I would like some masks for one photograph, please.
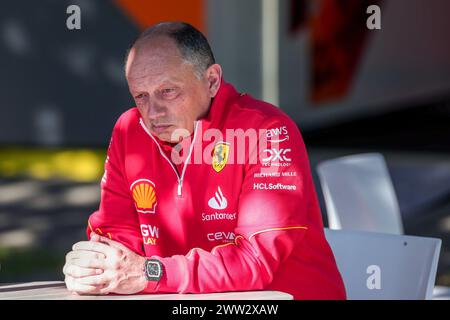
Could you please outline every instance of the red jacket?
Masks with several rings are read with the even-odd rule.
[[[150,282],[145,292],[199,293],[258,290],[277,290],[292,294],[295,299],[345,299],[345,289],[332,252],[324,236],[322,219],[310,171],[308,156],[300,133],[295,123],[279,109],[267,103],[256,100],[247,94],[240,94],[229,84],[223,82],[206,118],[197,121],[194,134],[187,140],[189,148],[184,149],[185,164],[173,164],[169,153],[170,147],[153,136],[144,125],[136,108],[130,109],[121,116],[114,127],[103,176],[100,208],[90,216],[87,235],[93,230],[122,243],[140,255],[159,259],[164,264],[164,276],[157,282]],[[242,129],[241,132],[257,132],[256,138],[263,148],[243,144],[244,153],[237,151],[239,142],[226,129]],[[216,141],[204,134],[209,129],[218,129],[213,132],[223,134],[223,141]]]

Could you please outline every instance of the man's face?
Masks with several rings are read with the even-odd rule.
[[[126,69],[126,76],[130,91],[136,103],[138,109],[147,128],[161,140],[169,142],[179,142],[179,140],[171,135],[177,129],[185,129],[183,137],[192,133],[194,128],[194,121],[206,115],[209,109],[211,98],[210,84],[204,75],[201,80],[196,76],[194,66],[184,61],[174,41],[166,37],[159,37],[132,49],[129,54]]]

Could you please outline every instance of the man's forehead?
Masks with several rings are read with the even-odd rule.
[[[130,91],[137,91],[146,90],[152,87],[155,89],[160,86],[165,85],[177,85],[182,86],[187,80],[177,75],[172,75],[165,73],[166,74],[154,75],[144,75],[140,78],[127,78]]]
[[[184,66],[161,68],[161,66],[156,66],[148,65],[142,69],[131,72],[127,75],[127,79],[130,91],[134,91],[146,90],[151,87],[156,88],[163,85],[173,85],[184,86],[191,82],[196,80],[194,69],[192,66],[185,64]]]
[[[155,38],[151,38],[147,40],[143,39],[137,41],[129,53],[133,52],[132,59],[134,60],[138,59],[139,60],[160,59],[171,60],[181,60],[182,56],[174,40],[167,37],[159,37]]]
[[[138,79],[144,77],[153,75],[156,76],[168,73],[173,69],[181,68],[184,63],[184,61],[180,54],[178,49],[173,42],[169,42],[165,41],[161,42],[152,42],[138,45],[132,48],[129,53],[125,70],[127,78],[134,79]]]

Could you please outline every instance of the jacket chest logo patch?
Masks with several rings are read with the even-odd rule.
[[[154,214],[156,209],[157,201],[156,191],[155,188],[155,184],[151,181],[147,179],[139,179],[134,181],[130,188],[135,205],[137,211],[145,214],[150,213]]]
[[[214,170],[218,173],[224,168],[227,163],[229,154],[229,143],[224,142],[220,142],[215,145],[213,152],[212,165],[212,166]]]
[[[208,206],[213,209],[217,209],[219,210],[226,209],[228,204],[227,200],[223,194],[219,185],[218,190],[212,198],[208,200]]]

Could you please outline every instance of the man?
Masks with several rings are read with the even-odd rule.
[[[77,294],[194,293],[259,290],[278,290],[292,294],[295,299],[345,299],[345,289],[331,250],[324,236],[321,215],[310,171],[307,154],[299,131],[294,122],[278,108],[238,92],[222,79],[222,69],[215,61],[207,40],[200,32],[186,23],[160,23],[145,31],[133,45],[127,57],[125,71],[130,91],[137,105],[121,115],[114,128],[105,165],[100,207],[89,219],[87,231],[89,240],[76,243],[66,257],[64,271],[67,288]],[[254,143],[242,144],[242,137]]]

